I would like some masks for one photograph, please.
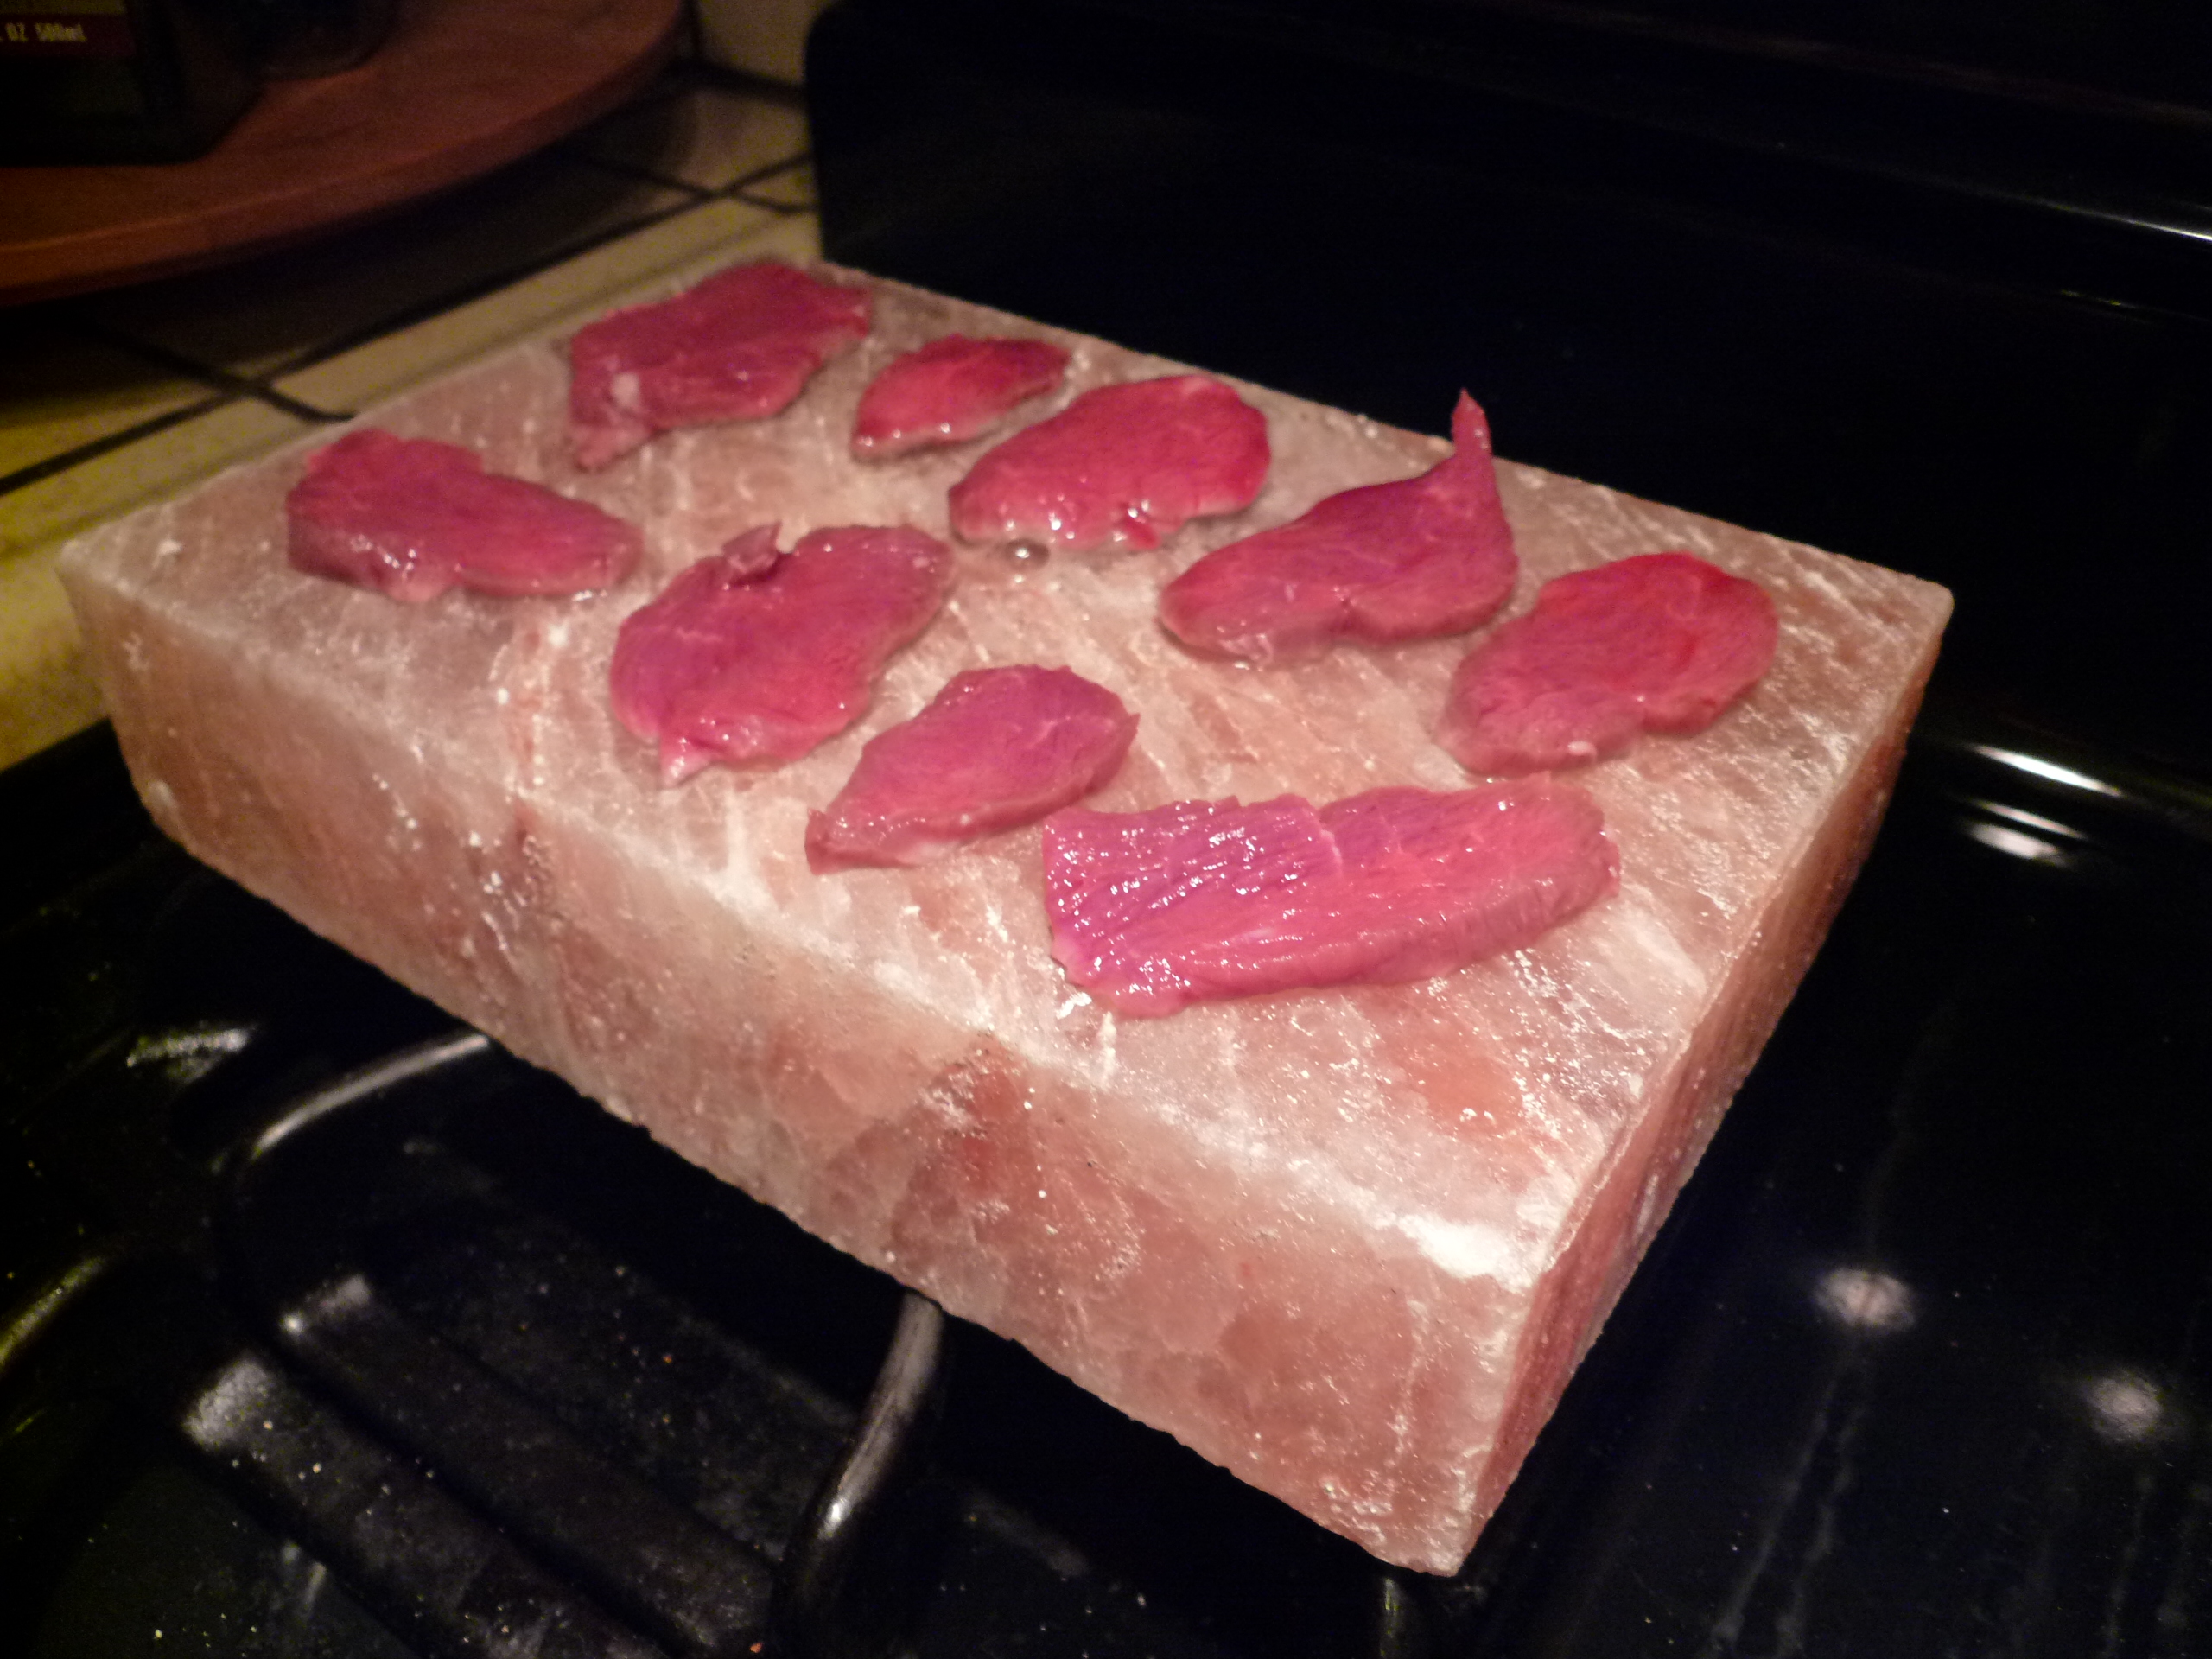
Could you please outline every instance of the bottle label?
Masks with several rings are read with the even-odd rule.
[[[34,57],[129,58],[136,48],[124,0],[0,0],[0,60]]]

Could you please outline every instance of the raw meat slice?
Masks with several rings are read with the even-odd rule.
[[[957,675],[919,715],[868,740],[850,777],[824,811],[810,814],[805,842],[809,865],[819,873],[860,866],[918,865],[977,836],[1035,821],[1099,788],[1121,767],[1139,722],[1115,694],[1068,670],[1022,665],[971,670]]]
[[[853,429],[851,452],[865,459],[889,458],[925,447],[957,443],[982,435],[1021,403],[1058,389],[1070,359],[1068,351],[1048,341],[1027,339],[976,339],[952,334],[898,358],[872,382],[860,401]]]
[[[1048,549],[1154,549],[1193,518],[1242,511],[1258,496],[1272,459],[1265,417],[1228,386],[1210,376],[1187,375],[1097,387],[1078,397],[1065,410],[1014,435],[985,454],[950,493],[953,532],[969,543],[1034,543]]]
[[[1265,663],[1294,661],[1319,654],[1341,638],[1384,643],[1467,631],[1489,620],[1511,593],[1519,567],[1499,496],[1486,419],[1474,400],[1463,391],[1453,414],[1454,454],[1418,477],[1345,491],[1325,498],[1298,519],[1217,549],[1164,588],[1160,608],[1162,623],[1181,641],[1199,652]]]
[[[825,880],[804,863],[806,813],[836,792],[868,734],[919,709],[953,674],[991,663],[1061,663],[1115,691],[1142,721],[1142,740],[1090,805],[1123,811],[1179,799],[1338,799],[1382,785],[1467,786],[1429,731],[1462,645],[1435,639],[1251,673],[1194,658],[1156,626],[1156,560],[1065,557],[1012,571],[980,555],[927,633],[889,662],[866,719],[796,762],[666,790],[607,705],[607,660],[637,582],[596,602],[382,607],[286,569],[276,550],[297,454],[272,457],[83,537],[62,562],[115,726],[149,810],[199,855],[826,1238],[1016,1342],[1108,1401],[1394,1561],[1448,1571],[1465,1555],[1788,999],[1872,832],[1949,605],[1930,583],[1505,462],[1497,482],[1530,583],[1656,547],[1682,546],[1766,589],[1782,624],[1774,665],[1721,722],[1583,773],[1621,859],[1621,890],[1528,945],[1437,979],[1196,1003],[1166,1019],[1126,1019],[1071,988],[1052,955],[1033,826],[915,869]],[[871,365],[944,334],[1041,333],[1076,349],[1070,391],[1179,372],[1177,365],[881,282],[875,331],[782,417],[699,431],[581,482],[582,493],[641,526],[670,568],[712,554],[734,522],[908,523],[939,534],[958,454],[922,452],[896,468],[855,466],[846,440]],[[1191,528],[1164,556],[1177,566],[1338,490],[1410,475],[1445,458],[1442,444],[1254,387],[1278,461],[1253,509]],[[495,468],[532,474],[560,467],[566,369],[556,349],[525,345],[379,411],[394,431],[466,433]]]
[[[1594,801],[1578,790],[1542,782],[1447,792],[1402,787],[1376,789],[1319,808],[1291,794],[1262,803],[1182,801],[1146,812],[1114,814],[1070,807],[1046,821],[1043,848],[1054,954],[1072,981],[1124,1014],[1167,1015],[1195,1001],[1336,984],[1400,983],[1447,974],[1475,960],[1529,944],[1618,887],[1618,861]]]
[[[726,270],[670,299],[611,314],[580,330],[570,340],[569,427],[575,464],[588,470],[601,467],[671,428],[771,417],[790,404],[824,362],[868,334],[871,308],[867,290],[820,281],[780,263],[765,262]]]
[[[306,474],[286,497],[287,557],[294,569],[375,590],[403,601],[423,602],[456,586],[493,595],[568,594],[610,587],[627,575],[642,556],[643,538],[636,525],[522,479],[487,474],[474,451],[429,439],[404,440],[373,428],[344,435],[308,458]]]
[[[1559,577],[1543,586],[1531,612],[1503,626],[1467,656],[1453,677],[1436,735],[1443,747],[1477,773],[1512,774],[1581,764],[1624,751],[1641,731],[1692,733],[1703,729],[1766,672],[1777,643],[1775,607],[1756,582],[1733,576],[1684,551],[1636,556]]]
[[[632,734],[658,744],[662,782],[675,785],[715,760],[734,766],[797,759],[852,722],[864,709],[886,659],[922,633],[940,607],[952,570],[950,551],[936,539],[910,528],[852,527],[814,531],[781,557],[773,556],[778,527],[771,524],[734,539],[716,556],[684,569],[660,595],[624,620],[614,645],[610,678],[614,711]]]

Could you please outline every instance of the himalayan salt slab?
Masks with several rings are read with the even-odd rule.
[[[1067,381],[1030,419],[1102,383],[1179,372],[1179,366],[883,282],[873,333],[772,420],[674,433],[588,476],[567,457],[561,343],[520,346],[372,412],[378,426],[472,444],[492,468],[546,482],[644,526],[645,567],[590,601],[450,595],[410,607],[288,569],[282,506],[305,448],[257,462],[81,538],[64,567],[137,787],[157,821],[201,857],[835,1243],[1033,1351],[1087,1388],[1394,1562],[1448,1572],[1465,1556],[1792,992],[1874,830],[1950,601],[1913,579],[1521,467],[1499,467],[1523,567],[1508,616],[1558,574],[1661,548],[1684,548],[1766,588],[1782,625],[1774,666],[1719,721],[1580,772],[1620,851],[1621,890],[1527,947],[1422,983],[1287,992],[1122,1019],[1071,988],[1052,958],[1035,826],[994,836],[922,868],[809,872],[805,819],[836,794],[867,739],[918,711],[956,671],[996,664],[1064,665],[1114,691],[1141,720],[1128,760],[1089,805],[1128,811],[1186,798],[1332,800],[1389,784],[1460,789],[1470,779],[1430,736],[1465,638],[1335,651],[1307,664],[1257,671],[1192,657],[1156,625],[1159,587],[1214,546],[1296,518],[1327,494],[1434,466],[1443,444],[1254,387],[1276,462],[1249,509],[1185,526],[1157,551],[1030,559],[964,546],[957,584],[930,632],[893,660],[861,720],[781,770],[709,770],[674,789],[607,706],[607,664],[619,624],[681,568],[747,528],[905,522],[945,538],[947,494],[982,443],[856,467],[846,448],[860,392],[895,355],[947,331],[1053,339],[1073,353]]]

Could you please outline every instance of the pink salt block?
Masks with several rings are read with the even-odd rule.
[[[1497,480],[1522,565],[1535,582],[1669,545],[1760,584],[1780,624],[1773,664],[1718,723],[1580,773],[1620,856],[1620,889],[1531,943],[1437,978],[1198,1002],[1166,1018],[1125,1019],[1071,983],[1052,954],[1037,827],[1009,830],[923,868],[817,877],[804,855],[806,815],[842,784],[866,739],[916,712],[956,673],[998,662],[1062,663],[1124,701],[1144,734],[1092,806],[1130,812],[1181,799],[1335,800],[1382,786],[1466,787],[1429,732],[1463,647],[1450,639],[1345,652],[1261,673],[1195,658],[1154,623],[1162,575],[1339,490],[1420,475],[1446,457],[1442,443],[1249,386],[1277,459],[1251,508],[1192,524],[1155,559],[1058,559],[1000,580],[962,580],[926,633],[890,661],[861,721],[778,769],[707,772],[674,791],[607,706],[607,667],[635,584],[587,604],[531,599],[403,607],[285,567],[282,507],[302,456],[276,455],[82,537],[64,567],[116,727],[149,809],[195,853],[830,1241],[1031,1350],[1086,1388],[1392,1561],[1446,1572],[1465,1557],[1790,995],[1875,829],[1950,601],[1927,582],[1507,462]],[[874,281],[877,328],[778,417],[688,432],[579,486],[579,493],[638,524],[671,568],[713,555],[737,515],[798,525],[906,523],[939,535],[959,455],[921,451],[895,468],[855,467],[846,441],[873,367],[938,335],[1044,332],[948,299]],[[499,467],[557,463],[568,371],[555,346],[519,346],[377,411],[392,431],[466,435]],[[1178,373],[1178,365],[1060,334],[1073,391]]]
[[[1454,413],[1452,455],[1419,477],[1344,491],[1324,499],[1297,519],[1219,548],[1186,570],[1162,591],[1160,613],[1164,626],[1193,651],[1262,663],[1297,660],[1320,653],[1339,639],[1385,643],[1467,631],[1488,620],[1511,594],[1518,569],[1511,532],[1498,493],[1487,423],[1478,405],[1463,391]]]
[[[956,676],[918,715],[868,740],[850,777],[824,810],[809,817],[805,845],[810,865],[819,873],[861,866],[919,865],[976,837],[1035,821],[1097,789],[1122,765],[1138,723],[1115,694],[1065,669],[1017,665],[967,671]]]
[[[1370,791],[1319,807],[1294,795],[1263,803],[1185,801],[1137,813],[1061,810],[1044,825],[1044,865],[1055,954],[1073,982],[1120,1013],[1164,1016],[1198,1001],[1336,985],[1402,982],[1444,976],[1481,958],[1529,944],[1618,887],[1618,860],[1594,803],[1579,790],[1542,783],[1446,792],[1397,786]]]
[[[1454,674],[1438,728],[1438,741],[1472,772],[1509,774],[1577,766],[1624,751],[1641,731],[1688,733],[1703,730],[1765,672],[1777,645],[1776,608],[1755,582],[1733,576],[1686,552],[1643,555],[1555,578],[1540,589],[1533,611],[1507,623],[1475,647]]]
[[[951,573],[950,554],[942,543],[912,528],[851,527],[813,531],[780,558],[775,553],[777,526],[771,524],[733,539],[718,556],[689,565],[657,598],[630,614],[616,636],[610,673],[612,708],[627,730],[658,747],[663,783],[673,785],[714,761],[735,766],[795,760],[850,724],[867,706],[877,677],[891,654],[921,633],[937,613]]]
[[[896,359],[870,384],[857,409],[851,442],[852,453],[866,459],[886,459],[925,447],[963,442],[988,430],[1020,405],[1060,386],[1070,353],[1049,341],[1024,339],[975,339],[956,334],[942,337]]]
[[[576,594],[611,586],[628,575],[642,556],[642,536],[634,525],[529,480],[487,473],[474,451],[430,439],[404,440],[372,428],[343,436],[309,456],[304,475],[286,499],[287,557],[294,569],[359,586],[407,602],[426,601],[456,586],[493,595]]]
[[[1270,458],[1266,418],[1228,385],[1209,376],[1185,375],[1093,388],[1054,416],[1023,429],[987,453],[950,493],[951,524],[956,535],[970,543],[1032,543],[1051,549],[1154,549],[1193,518],[1234,512],[1251,505],[1267,478]]]
[[[579,330],[569,345],[572,374],[568,414],[575,464],[588,470],[603,467],[663,431],[704,423],[766,418],[789,405],[826,360],[867,335],[870,321],[866,290],[826,283],[779,263],[765,262],[728,270],[671,298],[615,312]]]

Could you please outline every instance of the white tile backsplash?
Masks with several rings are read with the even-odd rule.
[[[806,32],[828,0],[700,0],[699,9],[702,51],[710,62],[794,86],[803,80],[803,52]]]

